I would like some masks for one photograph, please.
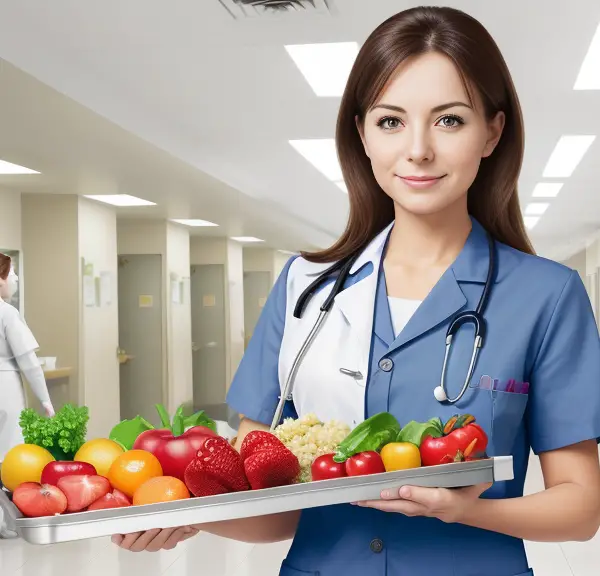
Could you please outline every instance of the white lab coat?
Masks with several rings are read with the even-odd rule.
[[[28,326],[14,307],[0,299],[0,463],[4,458],[6,453],[13,447],[24,442],[19,423],[20,413],[26,406],[25,393],[20,371],[16,358],[26,355],[38,349],[39,345]]]

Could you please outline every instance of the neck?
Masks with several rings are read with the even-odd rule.
[[[458,205],[437,214],[429,215],[417,215],[407,212],[396,204],[395,211],[395,224],[390,236],[386,257],[387,262],[394,265],[408,266],[414,268],[426,268],[451,265],[463,248],[472,227],[471,221],[466,206]]]

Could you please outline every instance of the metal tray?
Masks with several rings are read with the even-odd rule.
[[[406,484],[430,487],[462,487],[481,483],[513,480],[513,462],[510,456],[460,463],[456,463],[367,476],[352,477],[253,491],[231,493],[223,495],[188,499],[174,502],[36,518],[24,518],[4,493],[0,495],[0,504],[8,515],[8,525],[14,528],[23,539],[32,544],[44,545],[154,529],[222,521],[371,499],[379,499],[382,490],[396,488]]]

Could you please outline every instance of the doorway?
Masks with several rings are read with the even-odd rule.
[[[193,380],[194,407],[201,408],[224,404],[226,395],[226,328],[225,305],[225,268],[222,264],[191,266],[191,302],[192,324]]]
[[[162,255],[120,255],[118,279],[119,301],[120,388],[121,419],[130,419],[140,414],[157,427],[161,423],[154,405],[163,402],[163,340]]]

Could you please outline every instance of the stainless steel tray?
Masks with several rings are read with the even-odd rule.
[[[406,484],[430,487],[460,487],[489,482],[513,480],[513,464],[511,456],[461,463],[456,463],[367,476],[349,477],[341,479],[307,483],[269,489],[190,499],[167,503],[79,513],[40,518],[24,518],[4,493],[0,495],[0,504],[8,515],[8,524],[14,526],[19,535],[29,543],[42,545],[122,534],[158,528],[166,528],[236,519],[371,499],[379,499],[382,490],[396,488]]]

